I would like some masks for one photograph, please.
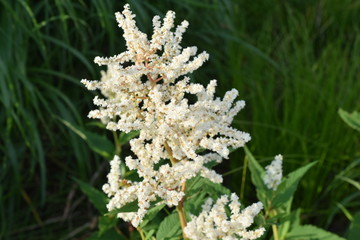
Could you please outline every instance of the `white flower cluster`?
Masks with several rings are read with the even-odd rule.
[[[255,203],[240,211],[240,205],[238,197],[234,192],[230,198],[230,203],[227,195],[222,195],[212,207],[213,201],[210,197],[202,207],[202,212],[197,216],[191,216],[191,220],[184,229],[186,236],[189,236],[193,240],[202,240],[204,239],[211,240],[224,239],[222,240],[249,239],[256,239],[263,235],[265,228],[260,228],[253,230],[246,230],[254,221],[254,217],[262,210],[263,206],[261,202]],[[230,219],[226,213],[226,206],[230,207],[231,214]]]
[[[282,175],[282,163],[283,159],[282,155],[278,154],[280,155],[275,156],[274,160],[271,163],[271,164],[265,167],[266,171],[266,175],[264,176],[263,180],[265,184],[268,188],[273,190],[275,191],[280,183],[281,183]]]
[[[239,93],[234,89],[227,92],[223,99],[214,97],[217,81],[212,79],[206,88],[199,84],[190,83],[189,78],[185,76],[181,79],[177,80],[180,76],[190,73],[200,67],[208,58],[208,54],[204,52],[196,56],[197,47],[190,47],[183,49],[180,45],[182,36],[188,25],[188,21],[183,21],[173,33],[175,13],[169,10],[161,24],[159,15],[153,18],[154,32],[150,40],[137,27],[134,20],[135,15],[129,10],[129,5],[125,5],[123,13],[116,13],[116,18],[123,31],[128,51],[109,58],[96,57],[95,62],[100,65],[107,65],[107,72],[102,74],[101,81],[81,80],[89,90],[100,90],[106,98],[95,97],[93,101],[99,108],[90,112],[88,117],[106,120],[108,129],[115,131],[120,130],[126,132],[140,130],[139,137],[130,141],[131,149],[135,154],[136,158],[129,156],[125,158],[125,163],[130,170],[135,169],[143,181],[138,182],[128,182],[121,186],[115,182],[122,181],[118,172],[118,161],[116,156],[111,165],[112,169],[108,177],[110,182],[104,186],[104,190],[111,199],[107,207],[111,210],[119,208],[132,201],[138,200],[139,209],[137,213],[118,214],[120,218],[131,221],[134,226],[138,225],[152,202],[159,197],[169,206],[176,206],[183,197],[184,193],[181,187],[186,181],[198,174],[215,182],[222,182],[222,177],[212,170],[208,169],[203,165],[211,161],[221,162],[223,158],[228,158],[229,152],[228,147],[236,148],[241,147],[250,140],[250,135],[233,128],[230,125],[234,117],[245,105],[244,101],[233,102]],[[171,159],[168,163],[158,166],[161,159]],[[186,95],[192,95],[196,102],[192,104]]]

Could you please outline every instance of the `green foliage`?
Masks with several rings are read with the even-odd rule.
[[[67,121],[61,119],[61,122],[70,129],[81,138],[88,144],[90,149],[107,159],[112,159],[114,155],[115,151],[115,148],[112,142],[102,135],[101,135],[94,133],[88,131],[79,126],[72,124]]]
[[[107,212],[106,205],[108,201],[108,200],[105,194],[97,189],[93,187],[87,183],[82,181],[78,179],[74,179],[75,182],[79,185],[82,192],[87,196],[90,201],[94,206],[101,214],[105,214]]]
[[[266,208],[268,207],[268,199],[270,198],[269,194],[270,192],[265,185],[263,179],[264,174],[265,176],[265,172],[263,168],[256,160],[252,154],[246,146],[244,147],[246,154],[246,156],[249,160],[249,169],[251,173],[251,178],[252,182],[256,188],[256,191],[258,199],[263,203]]]
[[[356,240],[360,238],[360,212],[357,212],[354,217],[349,228],[348,235],[348,240]]]
[[[264,170],[251,153],[247,147],[245,147],[245,151],[246,155],[249,159],[249,167],[253,184],[255,185],[258,196],[263,201],[265,208],[265,216],[268,216],[268,219],[262,220],[273,226],[273,230],[274,238],[287,239],[311,240],[320,239],[328,239],[339,240],[344,239],[332,233],[311,225],[300,225],[300,211],[291,212],[292,198],[293,200],[294,195],[300,181],[307,171],[316,164],[316,162],[310,163],[290,173],[280,181],[281,182],[276,190],[267,189],[263,182],[262,177],[265,173]],[[280,228],[275,232],[276,225]]]
[[[148,211],[141,224],[140,225],[141,229],[147,230],[149,231],[152,229],[147,229],[147,226],[157,215],[165,206],[165,204],[160,204],[160,205],[153,207],[150,209]]]
[[[170,215],[164,218],[164,219],[160,224],[159,229],[156,235],[156,239],[161,240],[180,239],[181,239],[181,228],[178,214],[175,212]]]
[[[340,116],[344,121],[347,125],[359,131],[360,131],[360,113],[355,111],[352,113],[351,114],[347,112],[340,108],[338,111],[338,112]]]
[[[329,240],[345,240],[345,238],[340,237],[335,234],[325,231],[324,230],[311,225],[306,225],[302,226],[297,226],[296,228],[292,229],[290,233],[288,234],[286,239],[293,240],[320,240],[324,239]]]
[[[207,194],[213,198],[213,199],[217,199],[220,195],[228,195],[232,192],[221,184],[211,182],[209,179],[201,177],[202,176],[197,176],[189,180],[187,184],[188,186],[185,192],[187,195],[191,197],[192,195],[197,194],[203,192]]]
[[[113,210],[105,214],[106,216],[115,217],[118,213],[127,212],[136,212],[138,209],[138,201],[136,200],[134,201],[129,203],[120,208],[116,209]]]
[[[127,134],[123,132],[120,133],[119,142],[120,144],[124,144],[128,143],[131,139],[139,135],[139,132],[137,131],[133,131]]]
[[[280,237],[280,239],[297,239],[305,240],[328,239],[339,240],[343,239],[337,235],[311,225],[300,225],[300,210],[293,212],[291,212],[292,202],[294,195],[300,181],[308,170],[314,166],[317,162],[310,163],[290,173],[285,177],[284,177],[276,190],[267,189],[263,182],[262,177],[265,173],[264,170],[251,153],[248,148],[245,147],[246,156],[249,158],[249,168],[251,173],[252,181],[256,188],[259,198],[262,197],[265,209],[265,216],[269,216],[264,221],[273,226],[273,234],[277,234],[276,239]],[[275,233],[274,228],[280,228]]]
[[[317,163],[315,162],[306,165],[288,174],[288,176],[284,178],[275,193],[275,196],[272,203],[273,207],[278,207],[286,203],[292,199],[300,181],[307,171]]]
[[[107,232],[112,232],[118,221],[117,217],[115,216],[100,216],[98,220],[98,225],[99,231],[97,232],[97,236],[100,237],[105,235],[109,233]]]
[[[264,183],[263,178],[265,174],[265,170],[263,168],[254,157],[248,148],[244,146],[245,150],[246,156],[249,160],[249,168],[251,175],[252,182],[256,188],[257,194],[260,201],[264,203],[265,208],[276,208],[284,205],[293,198],[295,192],[297,188],[299,182],[304,175],[316,162],[311,163],[292,172],[288,176],[284,177],[281,183],[275,192],[270,189],[268,189]],[[271,202],[268,201],[271,200]]]

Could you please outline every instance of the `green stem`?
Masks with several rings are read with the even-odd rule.
[[[180,222],[181,224],[183,239],[187,239],[184,230],[186,226],[186,221],[184,209],[183,207],[184,197],[183,197],[176,208],[179,215]],[[170,147],[167,143],[166,141],[164,144],[164,146],[169,156],[169,158],[173,166],[177,161],[178,163],[178,160],[173,157],[171,148]],[[186,184],[186,182],[185,182],[181,184],[181,191],[184,192],[185,192]]]
[[[272,228],[273,232],[274,240],[279,240],[278,234],[278,230],[276,225],[274,224],[273,223]]]
[[[116,132],[114,130],[113,135],[115,146],[115,155],[118,155],[119,156],[121,152],[121,145],[119,139],[119,138]]]
[[[244,198],[245,185],[246,179],[247,168],[248,160],[248,159],[245,155],[243,167],[242,182],[240,192],[240,200],[242,201]]]
[[[184,198],[185,197],[183,197],[176,208],[178,212],[181,225],[182,231],[183,239],[187,239],[186,235],[184,231],[185,228],[187,223],[186,222],[185,214],[183,206]],[[184,192],[186,187],[186,183],[185,181],[182,185],[182,192]]]
[[[140,235],[142,240],[145,240],[146,239],[144,234],[141,228],[139,227],[136,228]]]

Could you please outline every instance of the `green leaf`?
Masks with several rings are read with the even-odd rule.
[[[186,196],[190,196],[197,193],[201,191],[203,191],[210,195],[213,199],[217,199],[220,195],[228,195],[232,192],[221,184],[211,182],[209,179],[201,177],[202,176],[196,176],[188,181],[187,184],[188,186],[186,190]]]
[[[260,165],[247,147],[245,145],[244,150],[245,148],[246,157],[248,157],[249,161],[249,167],[251,174],[251,178],[253,183],[257,189],[266,189],[266,187],[263,181],[262,177],[265,173],[265,172],[264,168]]]
[[[179,217],[177,212],[175,212],[165,218],[160,224],[159,229],[157,233],[156,238],[158,240],[162,240],[179,239],[179,238],[181,234],[181,227]]]
[[[200,191],[190,196],[186,196],[186,201],[184,201],[184,207],[186,211],[194,215],[200,215],[198,214],[202,211],[202,207],[201,207],[205,201],[207,193],[203,191]]]
[[[140,228],[143,229],[150,221],[154,219],[159,212],[165,207],[165,204],[161,204],[157,206],[155,206],[149,209],[140,225]]]
[[[220,164],[220,163],[214,160],[212,161],[210,161],[204,164],[205,167],[211,169],[216,166]]]
[[[298,226],[294,228],[290,231],[286,237],[287,240],[345,240],[345,239],[335,234],[316,227],[311,225],[305,225],[303,226]]]
[[[221,196],[222,195],[230,195],[231,193],[232,192],[221,184],[212,182],[208,179],[204,178],[204,190],[215,200]]]
[[[220,184],[213,183],[208,179],[202,177],[198,175],[187,182],[187,187],[185,193],[186,197],[186,201],[184,202],[184,206],[187,212],[197,215],[201,212],[202,208],[201,207],[205,200],[209,196],[215,200],[222,195],[228,195],[232,192]]]
[[[135,212],[137,211],[139,207],[138,206],[138,202],[136,199],[135,201],[128,203],[122,207],[118,209],[115,209],[105,214],[105,216],[115,216],[119,213],[126,212]]]
[[[109,230],[113,228],[116,224],[118,220],[115,216],[101,216],[100,215],[98,224],[99,230],[98,235],[100,236],[102,235]]]
[[[272,202],[273,207],[278,207],[284,204],[290,200],[293,196],[297,188],[299,182],[304,175],[310,168],[316,164],[316,162],[312,162],[303,167],[300,168],[292,172],[285,178],[284,178],[276,191],[276,194]]]
[[[348,240],[359,240],[360,238],[360,212],[357,212],[353,218],[353,219],[349,228],[348,233]]]
[[[156,231],[157,230],[153,229],[151,230],[145,234],[145,239],[147,239],[145,240],[154,239],[152,238]]]
[[[267,201],[270,197],[269,196],[269,191],[264,183],[263,178],[261,178],[265,175],[265,171],[263,168],[257,161],[250,151],[246,146],[244,146],[245,152],[248,159],[249,164],[248,164],[250,172],[251,172],[251,179],[256,188],[257,194],[258,199],[263,203],[265,208],[267,208]]]
[[[282,239],[286,239],[285,237],[287,234],[290,228],[294,228],[298,226],[300,226],[300,212],[301,214],[300,208],[299,208],[292,212],[290,212],[291,204],[290,202],[288,206],[288,208],[286,212],[284,217],[280,218],[279,219],[277,222],[280,223],[278,230],[278,232],[281,240]]]
[[[338,111],[338,113],[345,123],[351,127],[357,130],[358,131],[360,131],[360,113],[356,111],[349,113],[340,108]]]
[[[196,193],[202,190],[203,185],[203,181],[201,176],[197,176],[188,180],[187,183],[186,189],[185,191],[186,195],[191,195]]]
[[[63,119],[60,119],[61,122],[75,133],[86,142],[93,151],[99,154],[105,158],[110,159],[114,156],[115,148],[112,142],[110,141],[105,137],[101,135],[94,133],[88,131],[79,126],[77,126]]]
[[[133,138],[139,135],[140,131],[132,131],[128,133],[122,132],[120,134],[119,140],[120,144],[124,144],[128,142]]]
[[[129,170],[124,174],[124,178],[131,181],[135,182],[139,182],[142,181],[142,178],[139,176],[137,171],[135,170]]]
[[[105,214],[107,211],[106,205],[108,202],[108,200],[105,194],[102,192],[96,189],[87,183],[75,178],[73,178],[74,180],[79,186],[82,192],[89,198],[90,202],[94,205],[96,209],[98,209],[101,214]]]

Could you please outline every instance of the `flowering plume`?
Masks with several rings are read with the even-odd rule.
[[[236,148],[241,147],[250,139],[250,135],[233,128],[230,125],[234,117],[245,105],[244,101],[234,102],[238,94],[237,90],[233,89],[227,92],[222,100],[214,97],[215,90],[217,83],[213,80],[205,87],[199,84],[190,83],[190,79],[184,75],[192,72],[200,67],[208,58],[206,51],[196,55],[197,47],[182,48],[180,44],[183,34],[188,26],[188,21],[183,21],[173,32],[175,13],[170,10],[166,15],[161,25],[160,16],[153,17],[153,25],[154,29],[152,37],[148,40],[147,35],[139,30],[135,24],[134,15],[129,9],[129,5],[125,5],[123,13],[116,13],[116,19],[123,30],[127,48],[126,52],[108,58],[96,57],[95,63],[107,66],[107,72],[103,72],[101,81],[81,80],[89,90],[99,89],[105,98],[96,96],[93,102],[100,108],[90,112],[88,117],[106,120],[108,130],[129,132],[135,130],[140,130],[139,137],[130,141],[131,150],[135,153],[136,158],[129,156],[125,158],[125,163],[129,169],[135,169],[143,181],[137,182],[128,182],[124,186],[116,185],[114,179],[122,180],[115,165],[119,163],[116,156],[111,164],[112,169],[108,177],[110,182],[104,186],[104,190],[111,199],[107,207],[111,210],[119,208],[132,201],[138,200],[139,209],[137,213],[118,214],[118,217],[131,221],[134,226],[138,225],[145,214],[151,202],[159,197],[169,206],[176,206],[184,195],[182,184],[198,174],[215,182],[222,182],[222,177],[204,166],[207,162],[213,161],[220,162],[229,155],[229,147]],[[196,103],[191,104],[184,94],[194,95],[197,99]],[[168,162],[155,169],[154,165],[159,163],[161,159],[170,159]],[[198,152],[199,148],[207,150]]]
[[[194,240],[204,240],[202,239],[214,240],[221,239],[226,240],[241,239],[256,239],[263,235],[265,228],[259,228],[255,230],[246,230],[250,227],[254,220],[254,217],[262,210],[263,206],[261,202],[255,203],[241,211],[240,210],[240,205],[238,197],[235,193],[232,193],[230,203],[227,195],[224,195],[219,198],[214,205],[211,198],[208,199],[202,207],[202,212],[197,216],[191,216],[191,221],[187,223],[187,225],[184,230],[187,236],[189,236]],[[231,213],[230,219],[226,213],[225,206],[229,206]]]
[[[281,182],[282,176],[282,163],[283,159],[282,155],[278,154],[280,155],[275,156],[274,160],[271,163],[271,164],[265,167],[266,171],[266,175],[264,176],[263,180],[265,184],[269,189],[276,190],[278,186]]]

